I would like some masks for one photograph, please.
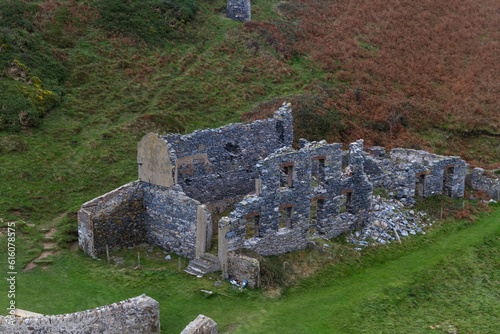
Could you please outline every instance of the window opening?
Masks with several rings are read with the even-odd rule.
[[[322,198],[316,198],[311,201],[310,209],[309,230],[309,236],[313,235],[315,231],[315,227],[319,220],[323,219],[324,207],[324,199]]]
[[[246,217],[246,224],[245,228],[246,234],[245,232],[246,239],[249,239],[253,237],[260,237],[260,214],[253,214],[255,215],[250,215]]]
[[[425,189],[425,174],[420,174],[422,175],[417,175],[416,179],[416,183],[415,194],[419,197],[423,198],[424,197]]]
[[[311,171],[311,188],[314,188],[319,186],[323,184],[325,176],[324,172],[325,164],[325,159],[322,157],[316,157],[318,158],[313,158],[312,162]]]
[[[294,166],[292,165],[285,165],[287,166],[282,166],[280,172],[280,187],[285,188],[292,188],[293,186],[293,172]]]
[[[454,171],[454,168],[455,167],[451,166],[444,169],[443,178],[443,194],[451,197],[452,193],[452,183]]]
[[[292,214],[293,206],[289,205],[291,206],[282,207],[284,208],[280,209],[279,218],[278,229],[284,228],[292,228]]]
[[[347,212],[351,212],[352,210],[352,190],[347,190],[349,191],[344,191],[340,196],[340,206],[339,211],[340,213]]]

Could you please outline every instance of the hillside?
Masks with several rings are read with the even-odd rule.
[[[346,142],[363,137],[368,144],[428,149],[443,154],[461,155],[474,165],[494,165],[499,163],[499,51],[499,4],[494,1],[467,1],[445,6],[442,2],[418,3],[400,0],[387,3],[356,1],[306,1],[283,2],[255,1],[252,8],[253,21],[245,24],[224,19],[224,1],[196,2],[192,0],[160,1],[29,1],[7,0],[0,5],[1,27],[0,77],[2,109],[0,142],[2,177],[0,206],[3,218],[27,217],[36,221],[67,211],[74,213],[82,202],[136,178],[134,145],[148,131],[188,133],[198,128],[214,127],[236,121],[265,117],[284,100],[291,101],[294,109],[296,137]]]
[[[300,137],[346,144],[362,137],[367,145],[424,149],[440,154],[460,155],[472,165],[496,170],[500,165],[500,2],[493,0],[412,1],[406,0],[335,0],[252,1],[252,22],[242,23],[225,19],[225,0],[1,0],[0,9],[0,249],[6,249],[5,222],[15,220],[17,237],[18,307],[46,314],[72,312],[103,305],[146,293],[159,301],[164,332],[177,333],[201,312],[215,319],[223,332],[278,332],[281,326],[296,332],[331,332],[331,318],[336,317],[335,329],[340,332],[461,332],[498,332],[498,204],[490,206],[496,211],[488,217],[480,217],[487,204],[474,200],[432,198],[418,204],[438,217],[447,217],[422,234],[392,246],[369,247],[359,252],[342,237],[331,241],[333,253],[321,254],[310,249],[267,259],[267,272],[281,288],[238,292],[227,283],[215,287],[216,275],[199,279],[179,272],[178,263],[185,267],[187,261],[172,254],[172,261],[166,261],[164,252],[147,247],[113,252],[111,264],[93,260],[74,247],[78,236],[76,214],[82,203],[137,179],[136,143],[148,132],[185,134],[200,129],[269,117],[284,100],[292,103],[296,143]],[[21,268],[42,254],[46,243],[54,253],[44,260],[51,264],[45,271],[43,260],[33,271],[21,272]],[[216,290],[214,298],[207,298],[199,289]],[[8,291],[5,280],[0,290]],[[6,256],[0,263],[6,268]]]

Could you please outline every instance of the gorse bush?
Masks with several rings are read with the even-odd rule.
[[[152,44],[157,44],[167,39],[179,38],[183,36],[183,31],[182,26],[192,20],[198,8],[198,6],[195,0],[147,1],[143,0],[128,1],[124,0],[101,0],[93,3],[92,5],[99,13],[96,23],[105,29],[116,34],[120,34],[133,37]]]
[[[5,0],[0,3],[0,13],[2,18],[0,21],[0,26],[6,27],[19,28],[23,29],[29,32],[33,32],[35,28],[33,22],[29,18],[33,17],[38,8],[38,4],[15,0]]]
[[[59,104],[62,87],[62,82],[66,76],[67,70],[63,64],[55,57],[53,50],[29,18],[34,17],[38,11],[38,5],[19,1],[8,1],[0,4],[0,47],[0,96],[0,131],[18,131],[22,128],[39,126],[43,117],[47,111]]]
[[[31,81],[25,82],[20,80],[6,79],[0,81],[0,131],[18,131],[23,128],[34,127],[39,126],[43,117],[47,111],[59,104],[60,101],[58,96],[52,92],[43,88],[42,83],[38,77],[31,77]]]

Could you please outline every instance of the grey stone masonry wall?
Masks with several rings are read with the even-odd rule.
[[[259,282],[260,268],[260,264],[258,260],[254,258],[230,252],[228,255],[228,271],[229,279],[236,279],[240,281],[247,280],[247,287],[251,289],[258,287]]]
[[[426,197],[436,194],[443,194],[452,197],[462,197],[465,189],[465,178],[469,166],[460,157],[448,156],[441,156],[423,151],[397,148],[392,150],[389,156],[381,148],[377,148],[371,152],[373,156],[365,154],[365,170],[374,186],[387,188],[393,193],[396,198],[405,204],[410,205],[414,203],[414,196]]]
[[[227,7],[226,14],[227,18],[240,21],[242,22],[246,22],[251,20],[251,4],[250,0],[227,0]]]
[[[204,205],[186,195],[179,186],[173,186],[168,188],[139,181],[135,181],[82,205],[78,215],[79,244],[85,253],[95,258],[100,254],[104,253],[107,245],[111,251],[145,242],[152,244],[178,255],[189,258],[195,258],[197,222],[199,212],[203,213],[204,221],[210,227],[205,229],[211,233],[211,222],[210,214]]]
[[[175,181],[180,185],[187,195],[205,204],[214,211],[221,211],[238,201],[245,195],[254,192],[257,174],[255,166],[259,160],[264,158],[279,148],[292,145],[293,135],[293,120],[290,106],[284,105],[274,115],[273,119],[260,120],[247,124],[236,123],[216,129],[199,130],[187,135],[171,134],[162,137],[168,144],[171,160],[174,167]]]
[[[218,334],[218,328],[217,323],[210,318],[200,314],[197,318],[188,325],[180,334]]]
[[[491,178],[487,176],[485,170],[481,168],[474,168],[470,176],[470,185],[473,190],[484,191],[492,198],[496,200],[500,200],[500,179]]]
[[[360,216],[371,207],[372,186],[363,170],[362,141],[351,144],[348,156],[349,166],[342,172],[342,159],[341,144],[328,144],[324,142],[306,143],[302,141],[302,148],[298,151],[291,148],[282,148],[261,161],[257,165],[261,187],[258,194],[248,196],[242,201],[238,203],[228,218],[221,219],[222,228],[227,232],[225,236],[229,251],[241,248],[249,248],[263,255],[274,255],[306,248],[310,227],[323,237],[331,237],[355,226],[347,226],[337,219],[342,210],[342,200],[349,202],[343,205],[348,212]],[[316,202],[315,212],[311,208],[311,202]],[[249,237],[249,230],[255,235]]]
[[[178,255],[191,259],[195,257],[196,243],[196,233],[198,212],[198,208],[201,203],[187,196],[179,186],[167,188],[145,183],[143,187],[145,212],[144,219],[145,236],[148,242]],[[208,210],[205,210],[209,221],[210,217]]]
[[[79,244],[80,248],[87,254],[95,258],[106,250],[106,245],[112,250],[134,245],[144,241],[145,235],[143,220],[144,204],[143,204],[141,184],[138,180],[123,186],[84,204],[82,206],[78,213],[78,222]]]
[[[37,317],[23,318],[0,317],[0,333],[11,334],[29,334],[38,333],[49,334],[68,333],[77,334],[98,333],[109,334],[113,333],[132,334],[147,334],[160,333],[159,307],[159,303],[155,300],[142,294],[141,296],[98,308],[75,313]]]

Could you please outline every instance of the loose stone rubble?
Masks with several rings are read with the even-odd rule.
[[[434,221],[424,212],[412,210],[406,207],[400,202],[394,199],[386,199],[378,196],[373,198],[373,205],[371,214],[367,223],[361,230],[353,232],[347,235],[347,240],[362,247],[378,244],[386,244],[397,241],[410,235],[425,234],[424,229],[432,225]]]

